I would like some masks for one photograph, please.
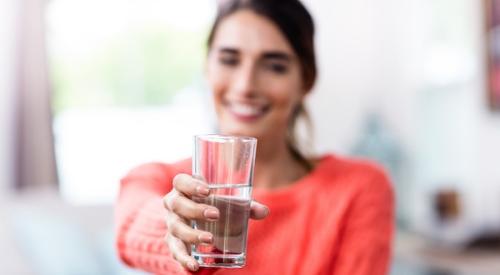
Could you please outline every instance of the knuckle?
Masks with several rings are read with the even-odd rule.
[[[180,261],[179,260],[178,252],[174,249],[175,250],[171,250],[172,256],[176,261]]]
[[[191,219],[204,219],[204,212],[206,208],[206,207],[200,204],[197,204],[192,210],[192,215]]]
[[[169,231],[172,236],[172,237],[176,238],[180,241],[185,242],[191,244],[195,244],[199,242],[198,238],[198,234],[197,234],[190,229],[183,229],[181,224],[177,223],[175,223],[172,228],[170,231],[169,229]]]
[[[186,260],[184,259],[185,258],[181,256],[183,255],[178,255],[177,260],[184,268],[188,268]]]
[[[191,204],[187,201],[182,201],[184,202],[178,202],[178,204],[176,206],[176,210],[180,217],[181,217],[188,220],[192,219],[192,212],[193,212]]]
[[[162,198],[164,208],[167,208],[165,209],[170,210],[169,203],[169,201],[171,197],[171,193],[169,193],[163,197],[163,200]]]
[[[174,237],[178,237],[179,233],[179,227],[177,223],[175,222],[171,222],[169,227],[168,228],[168,232]]]
[[[177,197],[178,197],[176,192],[174,191],[172,191],[166,195],[163,200],[164,205],[167,210],[173,211],[173,205]]]
[[[198,235],[194,232],[190,232],[187,236],[187,237],[185,241],[191,244],[195,244],[199,243]]]
[[[190,270],[188,265],[188,261],[184,258],[183,257],[182,263],[183,267],[189,270]]]
[[[185,242],[189,244],[198,244],[200,242],[198,238],[197,234],[193,233],[189,233],[185,235],[187,236],[186,237],[184,241]]]
[[[172,237],[173,238],[170,234],[166,234],[165,238],[165,242],[166,242],[168,248],[172,254],[173,255],[177,254],[176,253],[176,248],[173,242],[173,241]]]
[[[174,237],[169,233],[166,233],[164,239],[164,241],[171,252],[172,252],[176,249],[175,248],[173,240]]]
[[[171,228],[173,228],[174,222],[174,218],[173,220],[170,216],[168,219],[167,217],[165,224],[166,222],[167,232],[171,232]]]
[[[184,174],[180,173],[176,175],[175,175],[173,179],[173,186],[177,189],[180,183],[181,185],[182,183],[182,179],[183,181]]]
[[[183,218],[187,219],[188,220],[199,219],[203,217],[203,210],[200,210],[199,207],[195,206],[187,206],[187,208],[185,212],[184,213]]]
[[[176,213],[180,210],[181,206],[181,204],[178,197],[174,197],[169,200],[169,206],[171,211],[175,213]]]

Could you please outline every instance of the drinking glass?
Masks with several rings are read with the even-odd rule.
[[[194,197],[194,201],[216,207],[219,211],[219,217],[218,221],[192,220],[193,228],[213,233],[213,244],[193,244],[191,254],[198,262],[200,266],[238,268],[244,266],[246,258],[247,233],[251,199],[252,185],[257,139],[250,137],[215,135],[197,135],[195,139],[194,153],[192,169],[193,176],[206,182],[210,190],[209,196],[204,198]]]

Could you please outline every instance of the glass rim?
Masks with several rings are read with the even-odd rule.
[[[197,140],[200,140],[214,142],[220,142],[235,141],[237,140],[247,142],[257,142],[257,138],[249,136],[230,135],[218,134],[199,134],[201,135],[196,135],[193,137]]]

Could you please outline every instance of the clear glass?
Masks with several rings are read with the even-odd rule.
[[[210,245],[200,244],[192,246],[192,255],[198,262],[200,266],[238,268],[244,266],[246,258],[247,230],[250,211],[251,195],[254,165],[257,140],[251,137],[246,137],[215,135],[200,135],[195,137],[193,164],[193,176],[202,179],[209,185],[210,195],[205,198],[193,197],[195,201],[217,207],[220,214],[218,221],[212,222],[192,220],[192,228],[210,232],[214,235],[214,243]]]

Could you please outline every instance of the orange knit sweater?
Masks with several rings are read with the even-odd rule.
[[[320,162],[312,172],[288,187],[275,190],[253,189],[253,198],[270,207],[270,215],[262,221],[250,221],[247,252],[247,265],[240,269],[199,268],[198,274],[324,274],[347,275],[373,275],[386,274],[388,270],[393,232],[393,193],[387,178],[381,169],[369,162],[328,155],[322,158]],[[165,212],[162,203],[162,198],[172,187],[172,178],[179,173],[191,173],[191,160],[186,160],[172,165],[160,164],[147,164],[133,170],[121,182],[121,189],[116,207],[117,247],[120,258],[130,266],[157,274],[191,274],[173,259],[163,239],[166,229],[164,220]]]

